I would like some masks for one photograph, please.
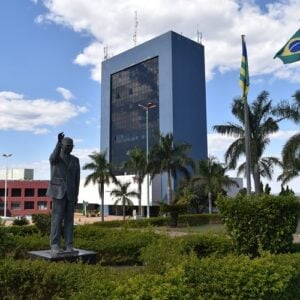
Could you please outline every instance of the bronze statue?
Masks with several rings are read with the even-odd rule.
[[[73,234],[74,212],[75,206],[78,200],[80,177],[80,168],[79,159],[71,154],[74,146],[72,138],[65,137],[63,132],[58,134],[58,140],[54,150],[50,156],[51,178],[47,192],[47,196],[52,197],[52,209],[51,226],[50,243],[52,255],[56,255],[61,252],[73,252]],[[64,227],[64,249],[61,248],[61,237],[62,223]]]

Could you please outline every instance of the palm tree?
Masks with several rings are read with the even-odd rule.
[[[212,213],[212,196],[222,192],[224,187],[228,187],[233,185],[238,186],[237,182],[229,178],[229,176],[225,175],[226,169],[215,157],[211,156],[206,160],[200,160],[196,168],[196,172],[192,180],[194,182],[199,181],[204,188],[205,193],[208,197],[209,209],[209,213]]]
[[[115,197],[116,199],[115,204],[116,206],[119,202],[122,204],[123,210],[123,219],[125,222],[125,213],[126,205],[133,205],[133,203],[131,199],[128,197],[134,197],[138,196],[138,193],[134,191],[128,191],[128,187],[129,187],[131,183],[129,182],[122,183],[118,181],[119,182],[116,182],[117,187],[111,191],[111,196]]]
[[[278,160],[274,157],[264,158],[265,163],[264,167],[269,167],[269,171],[263,170],[262,158],[265,150],[270,141],[269,135],[276,132],[279,130],[278,122],[279,122],[285,118],[273,119],[272,100],[268,100],[269,94],[264,90],[251,105],[248,110],[249,112],[250,150],[251,148],[251,172],[253,177],[256,194],[261,192],[260,177],[268,174],[272,175],[272,169],[273,165],[277,164]],[[244,101],[240,98],[233,99],[232,110],[232,114],[236,117],[240,124],[228,123],[225,125],[216,125],[212,128],[219,133],[236,137],[237,139],[230,145],[225,154],[225,162],[230,169],[235,169],[238,161],[243,154],[245,154],[245,131],[244,108]]]
[[[298,133],[290,138],[286,143],[283,148],[282,153],[283,173],[278,177],[278,180],[282,180],[282,184],[285,184],[295,177],[299,176],[300,170],[300,134]],[[300,90],[298,90],[293,96],[294,103],[291,105],[285,101],[281,102],[275,109],[275,114],[281,117],[285,117],[293,121],[298,125],[300,122]]]
[[[272,180],[272,175],[274,172],[274,167],[275,165],[282,166],[282,162],[278,158],[274,157],[263,157],[259,159],[258,164],[258,169],[261,177],[264,177],[270,180]],[[246,170],[246,162],[244,162],[238,167],[237,174],[238,176],[243,173],[245,174]]]
[[[174,144],[173,135],[169,133],[165,135],[161,134],[159,140],[158,144],[154,145],[150,153],[149,162],[149,169],[152,178],[157,174],[167,172],[167,190],[168,188],[167,196],[168,202],[171,206],[173,203],[172,182],[172,178],[175,180],[177,177],[177,173],[183,174],[185,178],[190,178],[190,171],[188,167],[194,168],[194,161],[187,154],[187,153],[191,146],[185,143]]]
[[[83,170],[92,170],[92,173],[87,176],[85,181],[84,186],[88,185],[91,181],[94,184],[98,183],[98,190],[101,201],[101,217],[102,223],[104,220],[104,186],[105,184],[109,184],[111,180],[115,182],[117,180],[112,172],[112,168],[111,164],[107,161],[106,156],[106,151],[103,152],[94,152],[88,157],[93,161],[89,163],[88,163],[83,166]]]
[[[138,204],[139,210],[138,212],[139,216],[142,216],[141,195],[142,184],[145,177],[147,173],[147,160],[146,155],[144,151],[137,147],[127,152],[128,157],[129,157],[128,161],[125,162],[124,166],[125,170],[130,172],[134,172],[135,176],[134,178],[135,180],[138,184]]]
[[[299,176],[300,170],[300,133],[293,135],[286,143],[283,148],[282,152],[283,168],[283,172],[278,178],[278,180],[281,180],[283,185],[287,183],[294,178],[298,176]]]

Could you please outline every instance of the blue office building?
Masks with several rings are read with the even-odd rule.
[[[109,161],[118,166],[127,159],[127,151],[137,146],[146,150],[146,111],[140,107],[145,106],[150,102],[157,106],[148,110],[149,149],[158,139],[158,133],[173,133],[175,143],[183,141],[189,143],[192,147],[190,154],[196,160],[207,158],[207,137],[205,79],[204,46],[174,32],[170,31],[102,62],[101,102],[101,140],[100,147],[101,151],[107,150]]]

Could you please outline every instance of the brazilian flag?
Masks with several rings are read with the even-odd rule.
[[[274,59],[277,57],[281,59],[284,64],[292,63],[300,60],[300,28],[279,51],[278,51],[274,57]]]

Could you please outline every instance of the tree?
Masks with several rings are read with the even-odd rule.
[[[83,170],[92,170],[92,173],[87,176],[85,181],[84,186],[86,186],[91,182],[94,184],[98,184],[98,190],[101,201],[101,217],[102,223],[104,220],[104,186],[105,184],[109,184],[111,180],[115,183],[116,179],[112,171],[112,165],[107,161],[106,156],[106,151],[103,152],[94,152],[88,157],[93,161],[89,163],[88,163],[83,166]]]
[[[253,177],[255,190],[257,194],[261,192],[260,187],[261,177],[272,176],[273,170],[273,166],[280,161],[276,158],[272,157],[263,159],[263,154],[267,146],[270,142],[270,134],[277,132],[279,129],[278,123],[285,118],[281,118],[275,119],[272,106],[272,100],[268,99],[270,93],[263,91],[249,107],[249,121],[251,160],[251,172]],[[243,154],[245,154],[245,136],[244,101],[240,98],[233,99],[232,110],[232,114],[236,117],[240,124],[228,123],[225,125],[216,125],[212,128],[219,133],[229,135],[237,138],[228,148],[225,154],[225,162],[230,169],[235,169],[238,161]],[[240,166],[240,170],[245,169]]]
[[[300,170],[300,134],[298,133],[294,135],[286,142],[286,143],[283,148],[282,153],[283,170],[282,174],[277,179],[282,181],[282,185],[287,183],[294,178],[298,176],[299,176]]]
[[[223,191],[224,187],[228,187],[233,185],[238,186],[238,184],[228,176],[225,175],[226,169],[215,157],[211,156],[206,160],[200,160],[196,168],[196,172],[192,180],[193,182],[198,181],[204,188],[204,190],[208,198],[209,208],[209,213],[212,213],[212,195],[216,196],[219,193]]]
[[[188,156],[187,152],[191,147],[186,143],[181,143],[175,144],[171,132],[165,135],[161,134],[159,140],[158,144],[154,145],[150,153],[149,164],[149,168],[152,178],[157,174],[167,172],[167,187],[168,191],[167,194],[168,204],[173,205],[172,178],[176,180],[178,173],[182,173],[185,178],[190,178],[190,171],[188,167],[192,169],[194,168],[194,161]]]
[[[115,205],[116,205],[120,202],[123,208],[123,219],[125,222],[125,214],[126,206],[131,205],[133,205],[133,203],[130,197],[137,197],[138,195],[138,193],[134,191],[128,191],[128,187],[130,186],[130,182],[120,183],[122,182],[117,181],[116,183],[117,187],[111,191],[111,196],[115,197],[116,198]]]
[[[296,133],[287,141],[282,150],[282,154],[283,172],[278,178],[278,180],[282,180],[282,184],[285,184],[295,177],[299,176],[300,170],[300,134]],[[293,121],[297,124],[300,124],[300,89],[293,95],[293,103],[291,106],[287,101],[282,101],[275,109],[274,113],[281,117],[289,119]]]
[[[146,155],[144,151],[137,147],[132,150],[128,151],[127,154],[129,159],[125,162],[124,166],[125,170],[130,172],[134,172],[135,176],[135,178],[134,178],[138,185],[138,202],[139,210],[138,212],[139,216],[142,216],[141,195],[142,184],[144,179],[147,174],[147,160]]]

